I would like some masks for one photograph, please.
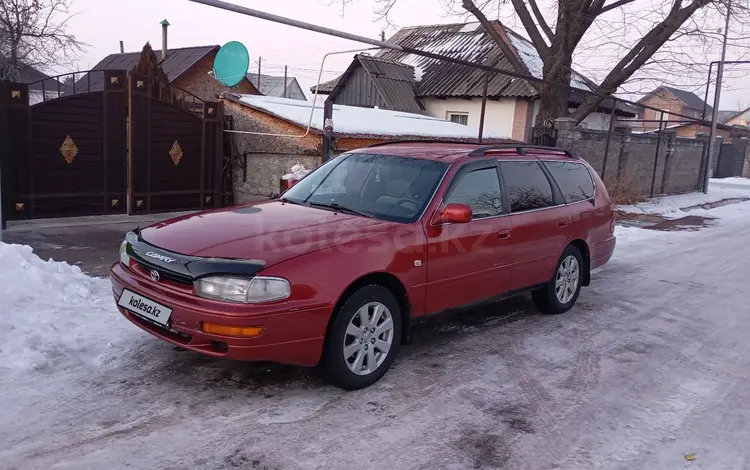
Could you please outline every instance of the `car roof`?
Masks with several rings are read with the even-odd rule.
[[[351,151],[350,153],[357,153],[399,156],[444,162],[450,164],[466,159],[475,158],[482,156],[493,156],[504,159],[513,159],[526,160],[530,158],[542,158],[546,160],[555,160],[570,161],[577,158],[564,149],[521,144],[485,145],[480,144],[432,141],[409,141],[407,142],[396,142],[379,144]]]

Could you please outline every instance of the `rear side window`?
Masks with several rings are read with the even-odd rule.
[[[594,195],[594,183],[588,169],[583,164],[566,162],[546,162],[544,163],[554,178],[563,194],[564,199],[566,203],[571,203],[578,202],[592,198]]]
[[[549,181],[543,170],[536,161],[513,161],[511,162],[500,162],[500,166],[503,176],[504,184],[506,185],[511,205],[511,212],[518,212],[549,207],[554,205],[553,191]]]
[[[444,199],[444,203],[457,203],[472,206],[473,219],[477,219],[495,216],[502,214],[502,199],[497,169],[493,167],[459,173],[453,183],[448,196]]]

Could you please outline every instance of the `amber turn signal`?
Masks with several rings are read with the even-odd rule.
[[[263,331],[263,327],[236,327],[220,325],[209,323],[202,323],[202,332],[224,336],[239,337],[251,338],[260,336]]]

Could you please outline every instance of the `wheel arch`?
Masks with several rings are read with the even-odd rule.
[[[577,248],[580,252],[583,260],[583,273],[582,286],[589,286],[591,281],[590,270],[591,263],[590,256],[590,251],[588,245],[584,240],[580,239],[575,239],[570,242],[568,246],[573,246]]]
[[[334,308],[326,329],[326,340],[329,336],[330,330],[337,316],[341,306],[353,293],[362,288],[369,285],[380,285],[391,291],[399,304],[401,311],[402,327],[401,342],[404,343],[408,340],[411,323],[411,309],[407,291],[404,285],[395,275],[385,272],[374,272],[362,276],[351,283],[343,292],[339,297]]]

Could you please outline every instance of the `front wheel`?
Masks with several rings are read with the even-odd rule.
[[[400,347],[401,330],[402,324],[400,307],[395,297],[390,290],[380,285],[370,285],[360,289],[351,295],[339,308],[327,338],[320,367],[326,379],[335,386],[348,390],[354,390],[366,387],[378,381],[386,372],[391,365]]]
[[[579,295],[581,287],[583,260],[579,249],[571,245],[565,249],[557,265],[552,281],[545,286],[531,293],[533,300],[538,309],[544,313],[553,314],[564,313],[573,307]]]

